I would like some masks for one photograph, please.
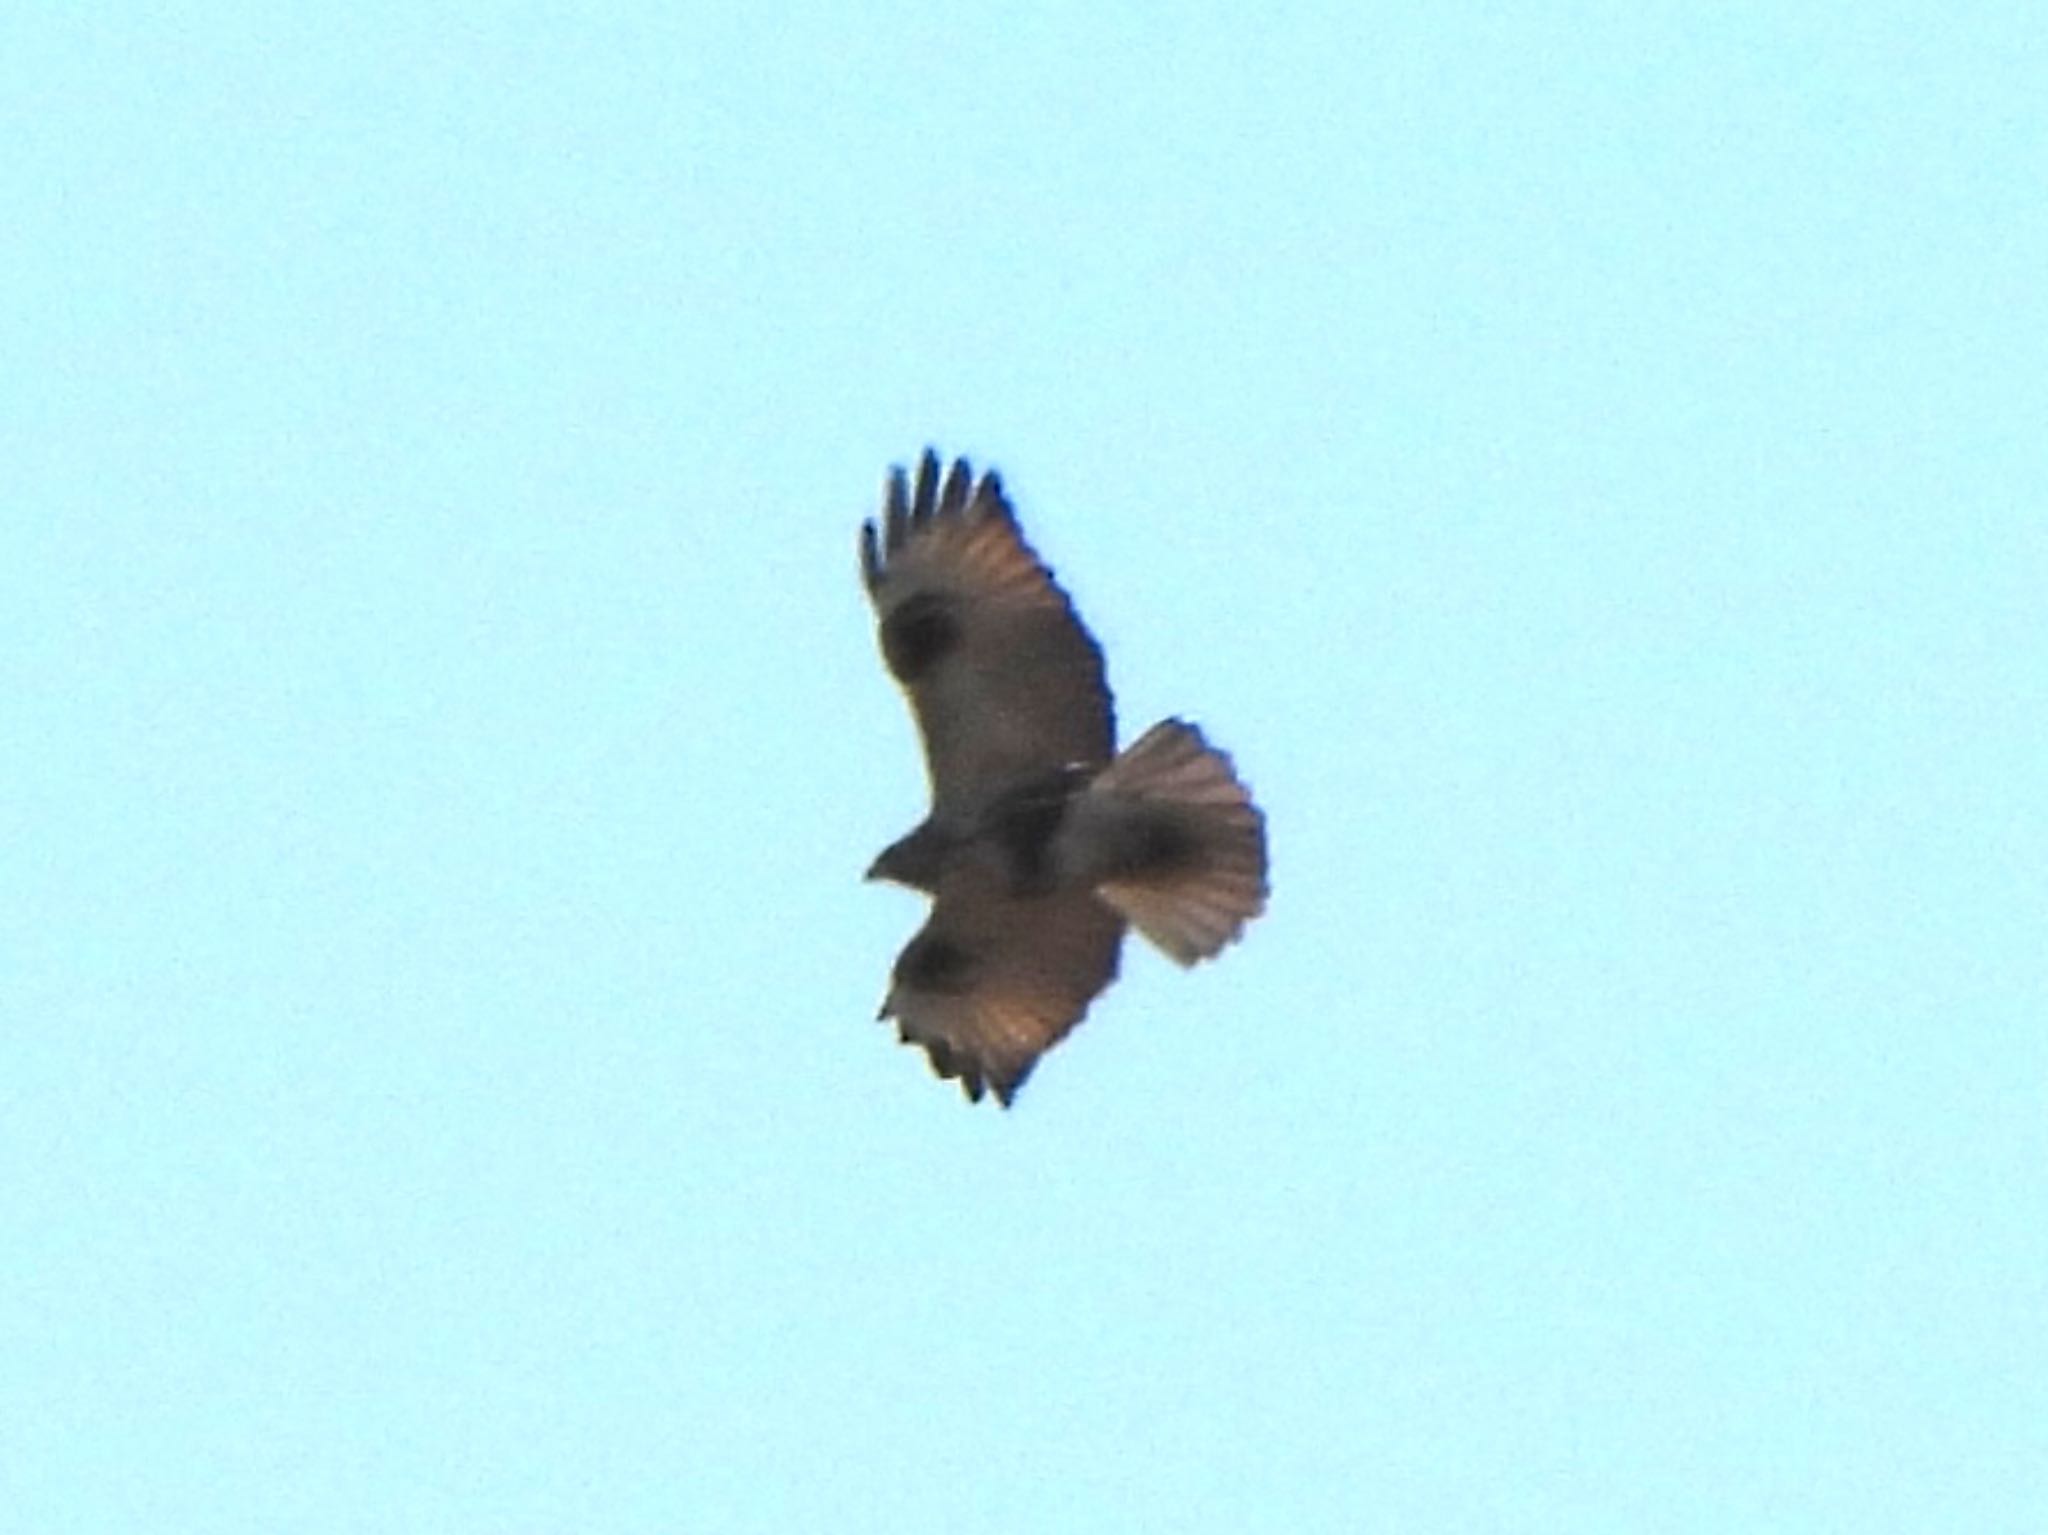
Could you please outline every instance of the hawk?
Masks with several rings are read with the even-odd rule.
[[[1227,757],[1192,723],[1166,718],[1119,753],[1101,650],[1023,534],[995,472],[976,477],[964,458],[943,475],[937,454],[927,449],[912,484],[901,467],[890,470],[880,517],[863,523],[859,554],[887,668],[907,693],[923,741],[932,798],[926,819],[874,859],[867,878],[892,880],[932,896],[930,917],[899,955],[878,1018],[897,1020],[901,1041],[923,1047],[939,1078],[957,1078],[971,1101],[990,1091],[1007,1108],[1042,1055],[1065,1036],[1115,977],[1127,924],[1184,967],[1214,956],[1263,910],[1268,890],[1264,820]]]

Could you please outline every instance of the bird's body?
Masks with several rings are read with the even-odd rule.
[[[1189,723],[1162,720],[1119,756],[1101,651],[1024,539],[993,472],[976,482],[964,459],[941,482],[937,455],[926,452],[913,491],[901,470],[891,472],[882,519],[862,527],[862,573],[878,614],[880,648],[892,674],[908,693],[924,740],[934,802],[927,820],[879,854],[869,872],[933,895],[931,918],[898,958],[881,1015],[898,1019],[903,1040],[923,1046],[940,1076],[958,1077],[971,1099],[990,1089],[1007,1105],[1041,1055],[1069,1031],[1116,974],[1127,922],[1184,965],[1212,956],[1264,907],[1267,877],[1263,818],[1222,754]]]

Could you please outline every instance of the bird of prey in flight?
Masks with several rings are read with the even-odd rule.
[[[1067,1034],[1115,977],[1127,924],[1183,966],[1214,956],[1263,910],[1268,890],[1264,820],[1228,759],[1192,723],[1166,718],[1119,753],[1101,650],[1024,536],[994,471],[976,478],[964,459],[942,474],[938,455],[927,449],[912,481],[900,467],[890,471],[880,517],[862,525],[860,558],[887,668],[908,695],[924,744],[932,801],[927,819],[876,857],[867,877],[893,880],[932,896],[929,919],[898,956],[879,1017],[896,1019],[902,1041],[923,1047],[940,1078],[958,1078],[971,1101],[990,1091],[1007,1107],[1042,1055]]]

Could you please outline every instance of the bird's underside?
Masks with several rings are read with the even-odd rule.
[[[1092,1002],[1116,977],[1124,929],[1131,924],[1182,965],[1213,956],[1263,909],[1267,891],[1264,821],[1226,757],[1190,723],[1162,720],[1119,756],[1100,649],[1024,538],[994,472],[976,480],[962,459],[942,479],[936,454],[925,452],[913,486],[900,468],[890,474],[881,517],[862,526],[861,569],[878,617],[883,660],[909,696],[925,749],[933,805],[926,820],[879,855],[870,871],[933,896],[929,920],[898,957],[880,1016],[896,1020],[902,1040],[922,1046],[939,1076],[958,1079],[971,1100],[991,1091],[1007,1106],[1042,1055],[1079,1023]]]

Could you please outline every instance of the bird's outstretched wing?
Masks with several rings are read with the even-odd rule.
[[[908,693],[923,738],[936,818],[968,814],[1008,783],[1072,764],[1105,765],[1114,752],[1114,718],[1100,649],[1078,619],[1068,598],[1023,538],[994,471],[975,481],[967,460],[956,460],[941,483],[939,460],[927,449],[912,488],[900,467],[891,471],[881,517],[863,524],[860,550],[864,579],[879,620],[879,645],[891,672]]]
[[[900,954],[879,1016],[897,1020],[902,1041],[923,1046],[937,1075],[960,1080],[968,1098],[978,1101],[988,1089],[1007,1107],[1041,1056],[1069,1032],[1116,975],[1125,922],[1086,890],[1023,898],[1012,896],[997,874],[965,861],[941,881],[929,920]]]

